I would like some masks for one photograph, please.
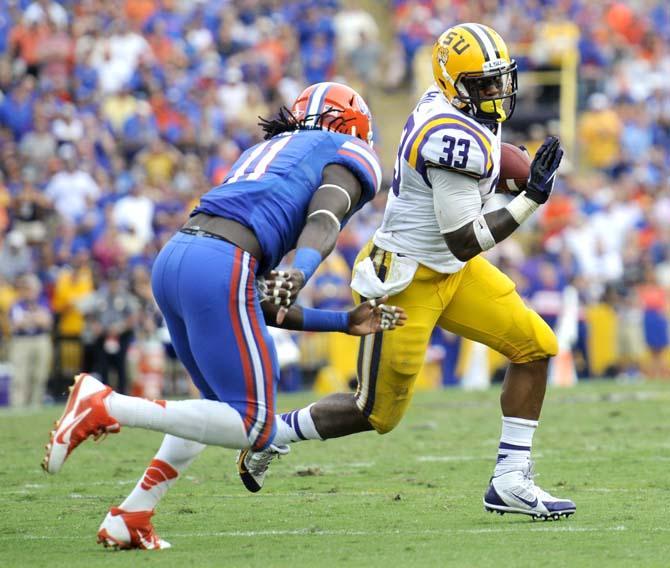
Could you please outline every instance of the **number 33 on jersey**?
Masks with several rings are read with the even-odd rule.
[[[424,193],[431,188],[427,173],[427,167],[444,167],[472,177],[479,181],[479,189],[483,202],[493,195],[499,174],[500,162],[500,125],[495,133],[488,128],[455,109],[441,94],[437,87],[433,86],[426,91],[409,118],[403,131],[394,170],[393,192],[396,197],[402,197],[405,192]]]

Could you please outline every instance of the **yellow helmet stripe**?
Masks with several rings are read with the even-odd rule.
[[[486,151],[486,172],[492,167],[492,149],[491,144],[487,137],[475,127],[466,121],[457,117],[451,117],[447,118],[439,118],[430,121],[423,126],[413,143],[410,152],[408,162],[411,167],[416,169],[419,152],[419,148],[423,145],[426,134],[436,126],[443,126],[447,128],[452,125],[462,128],[478,140]]]

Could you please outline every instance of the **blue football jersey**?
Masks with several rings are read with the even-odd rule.
[[[323,168],[330,164],[340,164],[355,174],[362,186],[362,194],[358,204],[349,212],[342,225],[359,209],[374,197],[381,184],[381,167],[378,157],[367,144],[353,136],[321,130],[300,130],[278,135],[245,151],[236,162],[222,183],[205,194],[191,215],[201,212],[234,220],[253,230],[263,250],[263,262],[258,273],[262,274],[276,266],[287,253],[294,248],[306,221],[308,207],[313,195],[321,184]]]

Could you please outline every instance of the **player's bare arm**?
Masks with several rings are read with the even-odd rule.
[[[297,242],[297,249],[305,247],[313,248],[319,251],[324,258],[333,250],[340,231],[340,224],[349,211],[358,204],[361,194],[361,186],[355,175],[343,165],[331,164],[324,169],[321,185],[312,198],[307,212],[307,222]]]
[[[358,204],[362,191],[360,183],[354,174],[342,165],[330,164],[324,168],[321,185],[314,194],[309,204],[306,223],[297,241],[297,250],[292,269],[272,271],[266,282],[267,294],[274,297],[273,303],[281,308],[277,312],[275,323],[281,325],[286,315],[286,308],[293,304],[299,292],[323,258],[329,255],[334,248],[340,231],[342,219]]]
[[[482,220],[478,217],[470,223],[444,235],[445,240],[450,250],[458,260],[465,262],[479,254],[484,250],[484,245],[477,236],[485,231],[484,223],[487,226],[494,244],[500,242],[505,239],[520,226],[505,207],[484,215]]]
[[[481,215],[457,229],[444,233],[444,238],[452,253],[461,261],[467,261],[505,239],[515,231],[539,206],[547,201],[552,190],[556,172],[560,164],[563,152],[556,137],[549,137],[539,149],[531,165],[531,171],[526,189],[518,195],[504,208]],[[463,183],[466,184],[470,182],[466,177]],[[470,192],[477,198],[476,192]],[[436,202],[436,209],[440,207]]]

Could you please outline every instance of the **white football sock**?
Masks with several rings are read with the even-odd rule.
[[[237,449],[245,448],[250,445],[241,416],[236,410],[226,403],[208,400],[160,401],[152,401],[142,398],[126,396],[113,392],[103,400],[109,413],[122,426],[136,427],[164,432],[164,433],[209,445],[214,445]]]
[[[528,463],[532,446],[533,435],[538,425],[538,421],[512,417],[502,417],[502,431],[499,448],[497,461],[494,473],[496,476],[510,471],[524,469]]]
[[[153,510],[177,479],[193,462],[196,458],[207,446],[200,443],[169,435],[166,435],[158,452],[133,490],[119,507],[125,511],[148,511]]]
[[[299,441],[316,439],[321,440],[323,439],[317,431],[311,415],[311,407],[315,404],[312,404],[304,408],[279,415],[276,415],[275,419],[277,428],[273,444],[278,445],[283,445]]]

